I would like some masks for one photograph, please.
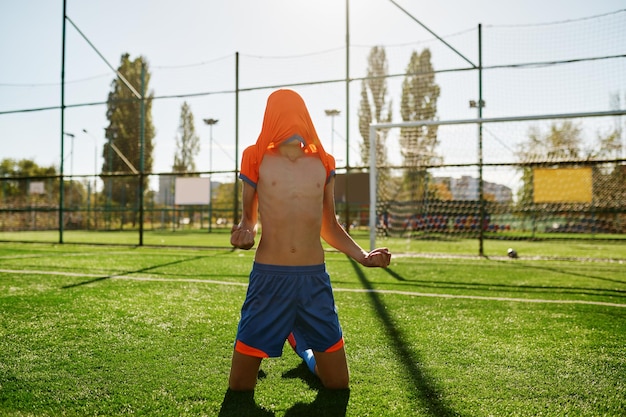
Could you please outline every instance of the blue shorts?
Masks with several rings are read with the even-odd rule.
[[[235,350],[244,354],[257,357],[281,357],[285,341],[292,331],[297,333],[299,350],[310,349],[320,352],[331,352],[340,349],[343,345],[342,331],[339,322],[329,277],[324,264],[308,266],[284,266],[261,264],[255,262],[251,271],[246,298],[242,307],[235,346]]]

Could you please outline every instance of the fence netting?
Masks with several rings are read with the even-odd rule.
[[[436,38],[383,46],[388,64],[382,87],[391,122],[426,121],[429,126],[379,129],[380,148],[377,161],[376,228],[381,235],[421,238],[448,236],[476,237],[483,231],[487,237],[523,239],[575,236],[581,238],[613,238],[626,232],[626,77],[626,11],[545,25],[487,26],[443,37],[469,58],[465,60]],[[261,126],[266,97],[274,88],[294,88],[304,97],[325,147],[337,159],[337,214],[346,227],[369,228],[368,137],[360,127],[364,96],[370,98],[382,92],[364,90],[368,77],[366,51],[373,47],[353,39],[352,56],[363,57],[361,62],[352,63],[349,78],[345,73],[346,51],[341,49],[292,57],[263,57],[243,54],[224,57],[194,67],[152,65],[150,122],[159,126],[148,155],[140,155],[138,145],[116,151],[111,144],[111,133],[83,128],[80,122],[97,113],[106,127],[106,98],[112,79],[94,79],[75,73],[86,81],[67,84],[66,125],[75,127],[64,135],[58,131],[58,112],[33,110],[2,112],[0,119],[20,122],[25,129],[21,141],[31,148],[36,160],[51,161],[52,171],[33,172],[22,166],[19,171],[5,164],[0,167],[0,231],[9,233],[48,231],[127,231],[228,230],[239,217],[237,163],[244,148],[254,142]],[[184,101],[192,108],[201,145],[193,172],[173,173],[181,106]],[[175,181],[178,176],[206,177],[210,184],[210,204],[176,205]],[[407,109],[416,103],[405,99],[405,85],[411,77],[438,85],[437,102]],[[409,72],[411,54],[421,54],[428,49],[433,71],[426,73]],[[159,90],[159,79],[179,79],[181,88],[175,91]],[[320,67],[318,80],[303,79],[299,68]],[[29,135],[29,125],[47,125],[48,137]],[[101,97],[86,96],[86,83],[101,83]],[[191,81],[193,72],[202,72],[207,80],[201,91]],[[479,110],[483,118],[511,118],[505,122],[478,122]],[[323,111],[336,107],[342,111],[336,118]],[[5,161],[12,158],[10,147],[2,147]],[[58,151],[58,136],[64,136],[63,155]],[[220,119],[214,126],[203,123],[205,118]],[[371,123],[385,122],[373,116]]]

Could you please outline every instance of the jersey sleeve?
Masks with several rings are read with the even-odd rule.
[[[241,169],[240,171],[239,178],[249,184],[256,189],[258,181],[259,173],[258,153],[256,145],[251,145],[245,149],[242,155]]]
[[[326,154],[326,160],[324,163],[327,173],[326,184],[328,184],[332,178],[336,175],[336,165],[335,158],[330,154]]]

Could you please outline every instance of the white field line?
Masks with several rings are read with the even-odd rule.
[[[611,307],[626,308],[626,304],[614,303],[597,301],[577,300],[530,299],[521,298],[462,295],[439,293],[427,293],[408,291],[390,290],[356,289],[332,287],[334,292],[370,293],[400,295],[419,297],[444,298],[451,299],[466,299],[488,301],[495,301],[529,303],[568,304],[595,305]],[[0,269],[0,273],[38,275],[53,275],[92,278],[98,278],[107,277],[111,279],[131,280],[138,281],[173,282],[203,283],[221,285],[240,286],[247,287],[248,283],[233,282],[201,279],[179,278],[162,278],[147,276],[137,276],[110,274],[112,275],[64,272],[58,271],[19,270]]]
[[[181,282],[200,283],[205,283],[222,285],[247,286],[247,283],[243,283],[223,281],[200,279],[190,279],[186,278],[182,279],[162,278],[147,276],[134,276],[119,274],[107,274],[75,273],[71,272],[55,271],[23,270],[14,270],[0,269],[0,273],[23,274],[34,275],[32,274],[47,275],[53,275],[77,277],[92,278],[102,278],[117,279],[141,281]]]
[[[39,258],[57,255],[59,254],[50,253],[49,251],[44,253],[18,254],[4,255],[0,256],[0,259],[4,260],[7,259],[18,259]],[[88,257],[92,254],[88,252],[68,252],[63,254],[60,256],[67,257]],[[107,251],[107,255],[135,255],[137,252],[121,251]]]

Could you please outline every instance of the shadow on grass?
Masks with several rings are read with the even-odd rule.
[[[535,264],[531,264],[521,263],[522,268],[529,268],[554,272],[566,275],[591,279],[608,282],[620,284],[626,284],[626,280],[622,280],[603,277],[595,275],[588,274],[584,274],[579,272],[566,271],[558,268],[551,267],[539,266]],[[626,290],[613,290],[619,292],[626,293]],[[502,261],[495,261],[498,262],[504,262]]]
[[[428,410],[429,415],[439,417],[458,416],[460,413],[452,409],[444,402],[442,393],[438,391],[434,380],[419,366],[420,358],[413,352],[407,348],[407,343],[400,329],[398,329],[378,293],[370,290],[374,289],[359,266],[355,261],[348,257],[348,258],[364,288],[371,291],[366,293],[370,299],[372,305],[384,327],[387,334],[391,341],[391,347],[400,361],[414,386],[416,397],[424,408]]]
[[[394,271],[389,268],[385,268],[384,271],[386,272],[394,278],[399,281],[407,281],[406,279]]]
[[[117,276],[128,275],[145,272],[163,267],[168,266],[179,264],[192,261],[199,259],[205,258],[208,256],[204,255],[202,256],[196,256],[188,258],[151,266],[135,270],[127,271],[122,272],[100,277],[95,278],[85,281],[73,284],[67,285],[60,288],[64,289],[68,289],[81,286],[87,285],[101,281],[110,279]]]
[[[489,283],[475,283],[448,281],[422,280],[416,279],[407,279],[397,273],[390,268],[386,268],[385,271],[396,280],[411,284],[419,285],[421,287],[444,289],[457,289],[483,291],[487,290],[491,292],[495,290],[506,291],[514,293],[527,292],[531,292],[537,294],[543,293],[552,294],[557,293],[581,295],[585,296],[594,295],[602,295],[618,297],[626,297],[626,289],[582,287],[548,286],[500,284],[491,282]],[[517,266],[524,268],[541,270],[578,277],[605,281],[620,284],[626,284],[625,281],[569,271],[564,270],[552,267],[545,267],[521,263]],[[405,288],[404,283],[402,288]]]
[[[299,366],[283,374],[283,378],[296,379],[300,379],[306,383],[311,389],[319,391],[314,401],[310,403],[296,403],[286,412],[285,416],[290,417],[324,416],[325,417],[345,417],[350,394],[350,389],[340,390],[330,390],[323,387],[319,378],[310,371],[304,362],[301,362]]]
[[[298,402],[285,412],[285,417],[345,417],[350,394],[350,390],[329,390],[324,388],[319,379],[311,373],[305,364],[301,362],[299,366],[283,374],[283,378],[292,379],[302,379],[311,389],[319,391],[314,401],[310,403],[304,403]],[[244,416],[257,417],[275,416],[275,413],[256,404],[253,391],[243,392],[238,392],[228,389],[225,394],[218,417],[240,417]]]
[[[258,406],[254,399],[254,391],[239,392],[228,389],[225,394],[218,417],[264,417],[275,416],[275,413]]]

